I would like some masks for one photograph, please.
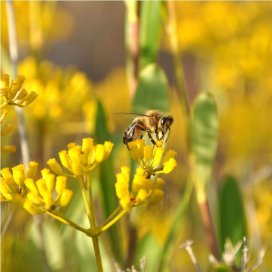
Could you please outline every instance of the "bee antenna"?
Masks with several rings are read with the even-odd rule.
[[[116,112],[113,114],[118,115],[135,115],[148,117],[152,117],[153,116],[138,113],[130,112]]]

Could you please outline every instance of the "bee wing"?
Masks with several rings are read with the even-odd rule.
[[[137,127],[138,121],[137,123],[136,121],[132,123],[128,128],[126,132],[126,135],[130,137],[133,137],[134,132],[136,125]]]

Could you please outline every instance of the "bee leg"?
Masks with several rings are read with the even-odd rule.
[[[158,140],[162,140],[159,138],[159,134],[158,129],[156,126],[155,133],[157,141]]]
[[[156,142],[153,138],[151,134],[151,131],[150,130],[146,130],[147,132],[147,134],[149,138],[153,145],[156,145]]]
[[[170,129],[168,129],[168,131],[163,134],[163,138],[166,134],[166,139],[165,137],[164,142],[165,144],[168,140],[170,133]]]

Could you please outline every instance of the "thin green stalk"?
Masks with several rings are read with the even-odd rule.
[[[110,222],[106,223],[104,222],[99,228],[100,231],[103,232],[107,230],[109,228],[115,223],[123,216],[127,213],[127,210],[121,210],[123,211],[119,212],[120,213],[116,215]]]
[[[122,207],[120,206],[118,206],[109,216],[109,217],[105,219],[102,225],[104,225],[108,223],[114,218],[122,211]]]
[[[95,253],[97,268],[98,272],[103,272],[103,269],[102,264],[100,251],[98,237],[92,237],[92,240]]]
[[[92,185],[91,181],[90,176],[89,174],[86,174],[86,179],[87,181],[89,194],[90,212],[91,218],[90,216],[91,224],[94,227],[96,227],[96,222],[94,210],[94,203],[92,189]]]
[[[175,75],[176,79],[177,87],[181,95],[182,100],[185,111],[185,112],[189,118],[190,113],[190,109],[189,98],[184,81],[183,69],[181,64],[179,47],[178,45],[177,28],[176,23],[175,8],[175,4],[173,0],[168,0],[167,3],[168,7],[169,21],[168,29],[171,48],[172,50],[175,68]]]
[[[11,72],[11,78],[15,79],[17,75],[18,52],[17,38],[15,21],[14,10],[13,4],[11,0],[6,0],[6,6],[7,16],[8,26],[9,48],[10,55],[12,67]],[[22,158],[24,164],[27,165],[30,159],[28,142],[27,139],[25,126],[25,122],[23,114],[23,109],[19,108],[20,107],[15,107],[18,118],[18,127],[20,138],[20,142]]]
[[[126,17],[127,15],[126,24],[126,41],[128,54],[127,55],[128,70],[129,84],[129,93],[131,98],[133,98],[135,93],[138,80],[139,70],[139,55],[140,51],[139,42],[139,33],[140,25],[139,10],[140,2],[136,0],[125,0],[127,10]]]
[[[86,209],[88,216],[90,224],[91,229],[97,229],[96,224],[94,209],[94,204],[92,190],[92,183],[90,177],[91,176],[87,173],[85,177],[87,184],[87,185],[89,192],[89,202],[90,204],[88,205],[87,197],[86,196],[84,186],[82,186],[82,192]],[[97,267],[98,272],[103,272],[102,262],[101,257],[99,243],[98,237],[96,236],[94,237],[92,237],[93,247],[94,248],[96,261]]]
[[[87,197],[85,190],[84,181],[82,180],[84,179],[80,180],[81,193],[82,193],[83,200],[85,207],[89,222],[91,228],[94,228],[94,226],[91,213],[90,207]]]
[[[204,230],[207,236],[207,239],[209,247],[213,255],[217,258],[219,258],[220,254],[219,253],[217,239],[216,235],[209,205],[207,197],[205,191],[205,198],[203,197],[203,193],[200,194],[201,196],[199,197],[199,193],[197,191],[197,201],[199,208],[201,220],[203,224]]]
[[[76,229],[84,233],[89,236],[92,236],[92,234],[91,230],[83,228],[67,218],[63,215],[55,211],[48,211],[47,214],[59,221]]]

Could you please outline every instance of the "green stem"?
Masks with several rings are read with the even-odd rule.
[[[83,200],[85,207],[89,222],[91,228],[94,228],[94,225],[92,219],[91,211],[89,203],[87,197],[85,190],[84,182],[82,178],[80,181],[80,183],[81,191],[83,199]]]
[[[196,188],[197,197],[197,201],[199,208],[202,223],[207,237],[207,241],[210,249],[213,255],[217,258],[219,258],[220,254],[219,253],[217,239],[213,222],[209,205],[206,193],[205,194],[203,193],[204,189],[202,190]],[[199,191],[201,192],[199,194],[198,190]]]
[[[9,46],[9,50],[11,61],[11,68],[12,66],[11,73],[11,78],[15,79],[17,75],[18,52],[17,36],[16,31],[15,16],[14,12],[13,1],[9,0],[6,1],[7,18],[8,28]],[[25,122],[22,109],[17,107],[15,108],[19,120],[18,121],[18,129],[20,137],[20,143],[22,158],[24,164],[27,165],[30,159],[29,149],[26,132],[25,126]]]
[[[115,218],[117,214],[118,214],[122,211],[122,207],[120,206],[118,206],[109,216],[109,217],[105,219],[102,225],[106,225],[108,223],[114,218]]]
[[[105,222],[99,227],[99,231],[103,232],[107,230],[109,228],[115,223],[124,215],[127,213],[127,210],[121,210],[123,211],[119,212],[120,213],[116,215],[111,221],[107,223]]]
[[[94,205],[92,189],[92,185],[91,181],[90,176],[89,174],[86,174],[87,185],[89,193],[90,212],[90,216],[91,224],[93,227],[96,227],[96,222],[94,210]]]
[[[167,5],[168,3],[169,23],[168,27],[170,43],[173,54],[174,63],[175,67],[175,73],[177,85],[179,91],[182,97],[183,101],[183,105],[186,113],[189,118],[190,113],[190,109],[189,98],[184,81],[183,69],[180,60],[180,53],[178,45],[177,30],[176,21],[174,1],[172,0],[168,0]]]
[[[134,97],[138,80],[139,70],[139,56],[140,52],[139,41],[139,34],[140,24],[139,9],[140,5],[139,1],[135,0],[125,0],[127,10],[126,15],[127,16],[126,21],[126,44],[128,53],[127,58],[127,62],[129,81],[129,94],[131,99]]]
[[[92,240],[95,253],[97,268],[98,272],[103,272],[103,269],[102,264],[100,251],[98,237],[92,237]]]
[[[66,217],[59,213],[55,211],[47,211],[47,214],[61,222],[74,228],[84,233],[89,236],[92,236],[92,232],[88,229],[83,228],[72,221],[66,218]],[[94,233],[93,234],[94,236]]]
[[[92,184],[89,173],[86,173],[85,178],[89,193],[89,201],[90,205],[88,205],[87,196],[86,197],[83,181],[82,184],[82,192],[86,209],[88,216],[90,224],[90,227],[96,230],[97,229],[96,224],[94,209],[94,204],[92,190]],[[99,243],[98,237],[96,236],[94,237],[92,237],[93,246],[95,253],[96,263],[98,272],[103,272],[102,262],[101,257]]]

